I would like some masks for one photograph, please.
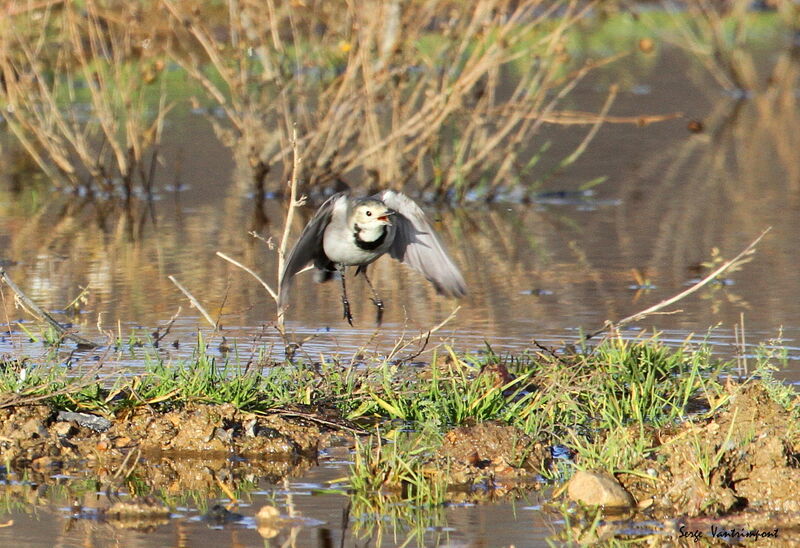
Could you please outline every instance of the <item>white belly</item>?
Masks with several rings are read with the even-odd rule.
[[[323,240],[323,248],[326,255],[329,259],[335,263],[348,266],[363,265],[371,263],[386,252],[391,244],[394,235],[392,230],[388,231],[382,243],[375,249],[362,249],[356,243],[354,234],[351,232],[346,232],[347,238],[333,237],[334,231],[329,230],[325,232]]]

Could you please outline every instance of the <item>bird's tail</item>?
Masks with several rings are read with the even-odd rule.
[[[323,283],[337,278],[339,274],[337,270],[323,269],[315,269],[314,274],[314,278],[315,282],[319,283]]]
[[[291,277],[287,278],[283,277],[279,282],[278,295],[278,299],[277,304],[279,310],[284,308],[288,303],[288,297],[289,291],[291,284]]]

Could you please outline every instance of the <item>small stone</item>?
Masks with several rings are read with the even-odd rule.
[[[607,475],[588,471],[578,471],[568,483],[568,495],[571,500],[592,506],[600,506],[612,508],[631,508],[635,503],[633,498],[619,483],[616,479]]]
[[[31,463],[31,465],[34,470],[38,470],[40,471],[52,467],[56,466],[59,462],[56,458],[48,456],[44,456],[34,459]]]
[[[257,421],[254,417],[253,419],[247,420],[242,423],[244,430],[246,436],[251,438],[256,436],[256,431]]]
[[[115,447],[119,448],[123,448],[129,446],[132,440],[128,437],[124,436],[118,438],[114,441]]]
[[[278,509],[273,506],[265,505],[260,509],[256,515],[256,520],[274,520],[280,516]]]
[[[44,438],[48,436],[48,433],[41,420],[37,418],[32,418],[23,423],[20,428],[11,433],[10,437],[13,439],[21,439]]]
[[[52,427],[53,431],[59,436],[63,437],[67,437],[74,433],[74,429],[71,423],[67,422],[56,422]]]
[[[57,417],[59,421],[75,422],[79,426],[91,429],[96,432],[105,432],[111,427],[112,423],[106,418],[96,415],[85,413],[81,413],[65,411],[60,411]]]

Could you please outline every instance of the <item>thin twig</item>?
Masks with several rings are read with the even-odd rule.
[[[299,171],[301,160],[298,149],[297,140],[297,132],[296,127],[292,127],[292,139],[293,161],[292,175],[290,183],[290,199],[282,237],[279,246],[278,257],[279,275],[282,279],[282,273],[285,261],[286,252],[293,219],[296,207],[302,204],[305,200],[297,201],[297,188]],[[279,289],[284,280],[279,278]]]
[[[646,114],[627,116],[603,116],[595,113],[576,111],[557,111],[546,114],[534,112],[523,117],[539,118],[548,123],[563,125],[591,125],[600,122],[607,124],[630,124],[642,127],[655,123],[667,121],[682,118],[685,116],[683,112],[677,112],[659,115],[657,114],[650,115]]]
[[[278,292],[281,293],[283,282],[283,273],[290,232],[296,208],[302,205],[305,201],[304,197],[299,200],[297,198],[298,181],[301,162],[297,140],[297,131],[296,126],[293,126],[291,144],[293,152],[293,156],[292,173],[290,183],[290,194],[288,210],[286,216],[283,234],[280,243],[278,250]],[[273,295],[278,306],[277,315],[277,321],[276,325],[278,330],[285,339],[285,311],[280,305],[278,295]]]
[[[379,324],[374,330],[368,339],[362,344],[358,348],[353,354],[350,361],[348,368],[353,368],[357,359],[365,354],[368,346],[371,345],[381,332],[381,327]]]
[[[561,166],[567,166],[571,164],[581,156],[602,125],[618,93],[618,85],[614,84],[611,87],[607,98],[593,126],[579,145],[570,155],[561,161]]]
[[[136,448],[129,451],[117,471],[112,478],[110,482],[114,482],[122,476],[127,477],[131,475],[139,463],[139,459],[141,456],[141,449],[139,445]],[[130,460],[133,460],[131,467],[127,472],[125,470]],[[136,457],[132,459],[132,458],[135,453]]]
[[[45,321],[49,324],[58,332],[60,336],[72,340],[82,346],[93,348],[97,347],[97,344],[70,331],[53,318],[51,314],[38,305],[31,299],[13,282],[4,268],[0,267],[0,278],[16,295],[20,302],[27,311],[42,321]]]
[[[239,262],[227,255],[217,250],[216,255],[227,261],[240,268],[252,276],[263,286],[273,299],[277,300],[278,297],[275,291],[254,271],[248,267]]]
[[[167,278],[171,281],[179,288],[190,301],[193,306],[201,313],[209,324],[215,329],[217,329],[218,325],[194,296],[171,275]]]
[[[182,308],[180,306],[176,312],[170,319],[164,329],[164,333],[158,335],[152,343],[156,346],[168,335],[174,323],[179,316],[181,312]],[[158,328],[157,333],[161,330]]]
[[[292,417],[305,419],[323,425],[337,429],[346,430],[356,434],[365,434],[369,432],[356,426],[350,426],[324,419],[313,414],[304,413],[297,411],[276,408],[264,410],[263,414],[277,414],[283,417]]]
[[[692,294],[712,281],[724,272],[733,266],[739,263],[743,257],[752,253],[755,247],[761,240],[772,228],[768,227],[751,243],[731,260],[727,261],[704,278],[686,290],[672,297],[662,301],[653,306],[622,319],[617,322],[613,322],[607,321],[603,327],[586,335],[583,339],[583,342],[611,329],[617,329],[629,323],[640,320],[649,315],[653,314],[670,305]]]
[[[421,353],[428,341],[431,335],[439,330],[452,320],[460,309],[462,306],[457,306],[450,314],[450,315],[428,331],[421,333],[405,342],[403,338],[399,339],[387,356],[385,361],[390,361],[397,353],[418,341],[423,340],[424,342],[422,349],[411,357],[405,359],[412,359]]]

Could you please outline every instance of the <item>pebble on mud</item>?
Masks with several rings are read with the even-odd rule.
[[[616,479],[604,474],[578,470],[569,482],[567,492],[571,500],[592,506],[602,506],[608,508],[624,509],[634,506],[635,502],[633,498],[620,484]]]

